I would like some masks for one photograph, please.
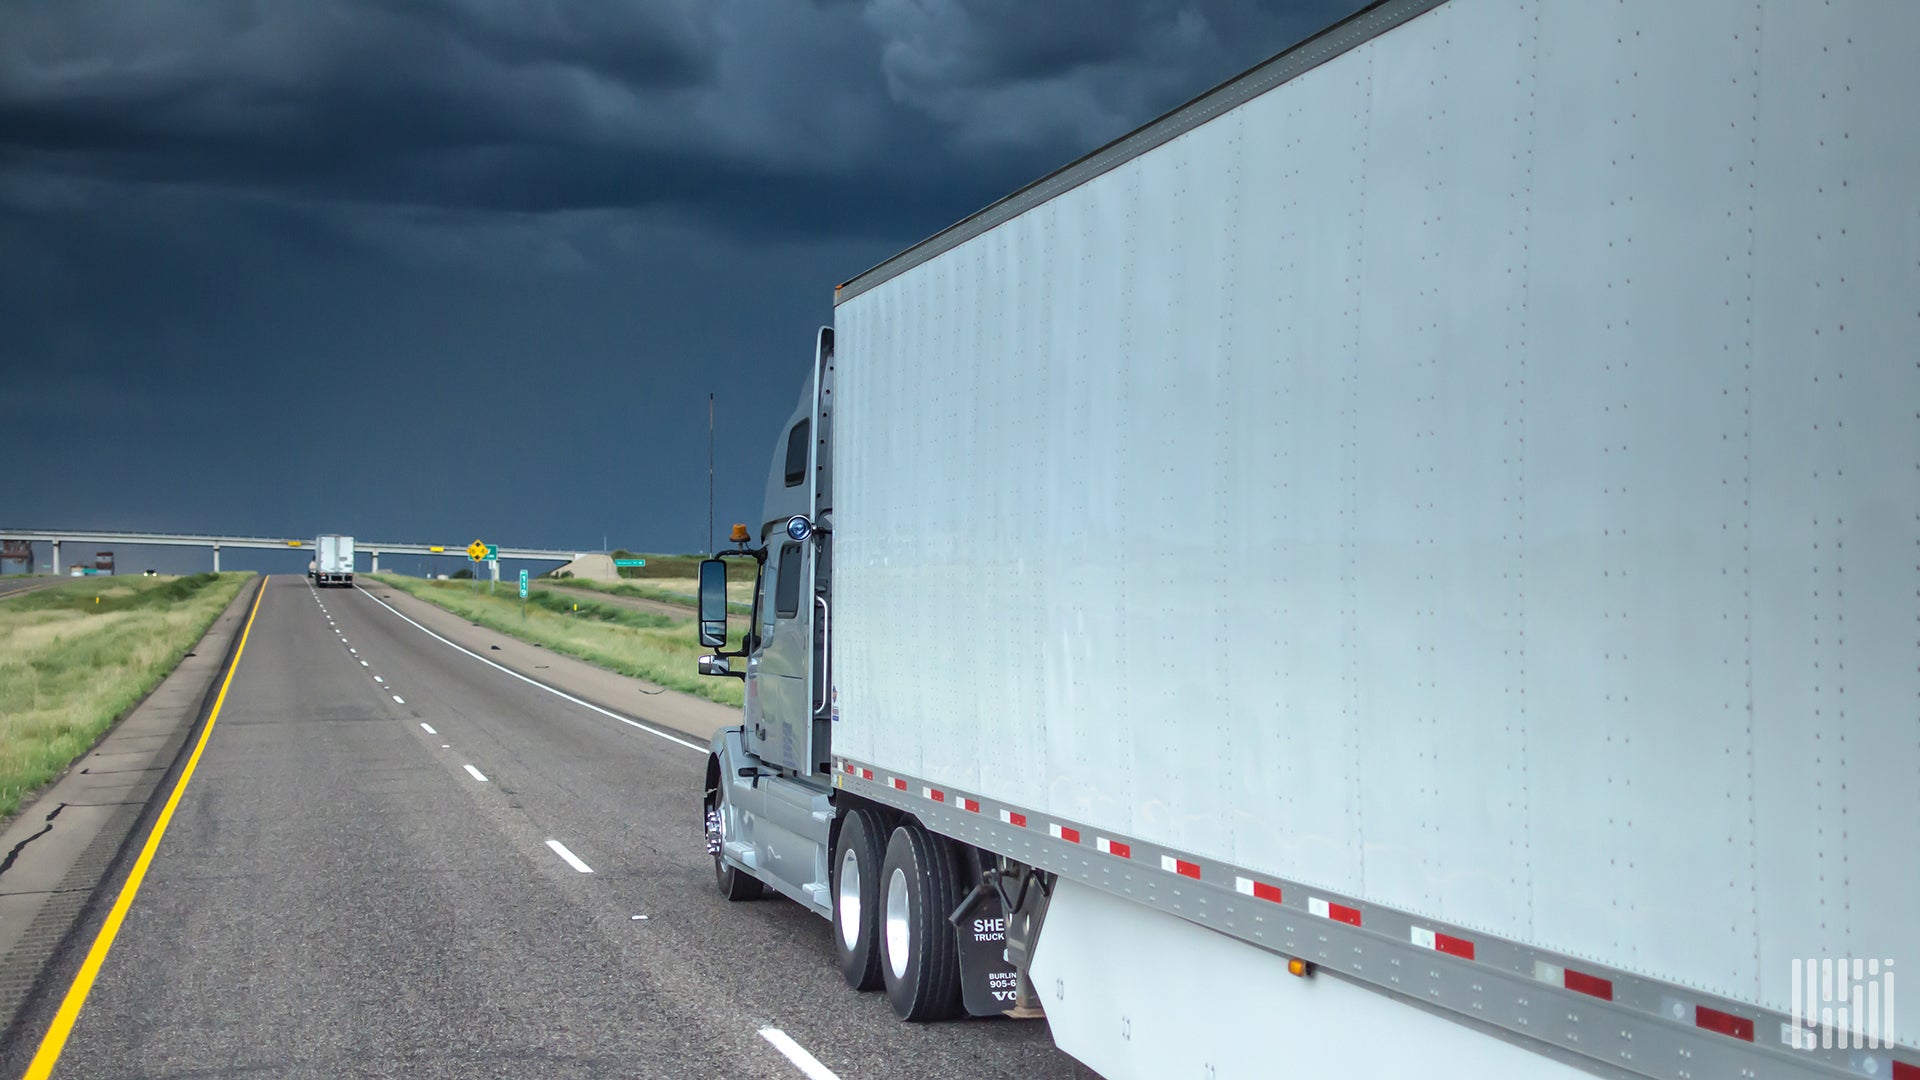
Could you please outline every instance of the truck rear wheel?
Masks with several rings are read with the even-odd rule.
[[[842,821],[833,856],[833,920],[836,951],[845,980],[856,990],[868,991],[882,988],[880,948],[877,941],[881,925],[882,898],[881,894],[886,832],[884,822],[879,813],[865,808],[851,810]]]
[[[895,829],[886,848],[881,877],[880,966],[886,991],[895,1013],[908,1021],[921,1022],[950,1019],[959,1014],[961,1001],[958,940],[947,918],[959,903],[958,865],[952,843],[910,822]]]

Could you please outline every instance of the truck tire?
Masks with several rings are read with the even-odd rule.
[[[877,940],[881,926],[881,886],[885,849],[886,828],[880,813],[865,808],[852,810],[842,821],[833,856],[833,922],[836,951],[846,983],[858,991],[868,991],[882,988],[880,947]]]
[[[734,902],[759,900],[764,892],[764,884],[751,875],[729,865],[716,847],[712,854],[717,888],[723,897]],[[707,829],[710,837],[717,835],[725,816],[725,785],[717,783],[708,795],[705,808]]]
[[[952,843],[910,822],[895,829],[887,846],[882,869],[879,946],[883,981],[895,1014],[912,1023],[954,1019],[961,1007],[958,940],[947,918],[959,902],[958,867]]]

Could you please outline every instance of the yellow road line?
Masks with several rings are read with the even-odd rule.
[[[44,1080],[51,1075],[150,864],[211,734],[242,656],[269,578],[263,578],[230,666],[201,735],[114,904],[104,922],[24,1076],[25,1080]]]

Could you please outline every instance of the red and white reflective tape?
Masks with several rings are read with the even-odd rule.
[[[1475,947],[1472,941],[1441,933],[1416,925],[1411,928],[1411,940],[1414,945],[1469,960],[1475,959]]]
[[[1198,864],[1167,855],[1161,855],[1160,864],[1164,871],[1197,880],[1201,878],[1201,870]]]
[[[1316,916],[1358,927],[1362,925],[1362,916],[1358,909],[1335,903],[1316,897],[1310,897],[1308,903],[1309,911]]]
[[[1754,1020],[1728,1013],[1703,1005],[1696,1005],[1695,1010],[1695,1027],[1748,1042],[1754,1042]]]
[[[1278,904],[1283,902],[1281,889],[1274,885],[1244,877],[1236,877],[1235,882],[1236,892],[1248,896]]]
[[[1668,1022],[1686,1023],[1689,1010],[1694,1028],[1753,1044],[1755,1040],[1755,1019],[1710,1006],[1667,996],[1661,1010]],[[1616,999],[1613,978],[1592,974],[1543,960],[1534,960],[1533,975],[1539,982],[1611,1003]],[[982,813],[982,805],[978,800],[948,793],[929,785],[911,784],[904,778],[888,776],[878,782],[872,770],[844,760],[840,764],[846,774],[905,793],[917,788],[919,795],[935,803],[956,804],[967,813]],[[1474,940],[1449,934],[1415,924],[1410,926],[1409,939],[1414,946],[1469,961],[1477,961],[1477,946]],[[1356,927],[1364,925],[1362,909],[1309,895],[1306,905],[1312,915]],[[1235,893],[1279,905],[1283,896],[1280,885],[1243,876],[1234,876]],[[1168,853],[1157,856],[1161,871],[1199,881],[1204,877],[1201,865]],[[1131,860],[1131,842],[1097,835],[1093,844],[1101,854]],[[1083,842],[1081,829],[1050,820],[1046,831],[1055,839],[1078,845]],[[1892,1080],[1920,1080],[1920,1065],[1888,1060]],[[1029,827],[1028,814],[1000,806],[995,809],[1000,823],[1019,828]],[[1783,1041],[1792,1042],[1792,1026],[1782,1024]]]
[[[1590,975],[1544,961],[1535,961],[1534,976],[1540,981],[1607,1001],[1613,1001],[1613,985],[1610,980]]]

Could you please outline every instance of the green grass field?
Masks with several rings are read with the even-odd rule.
[[[617,672],[729,705],[742,704],[742,685],[738,679],[699,676],[696,659],[710,650],[700,648],[692,619],[638,611],[548,591],[534,581],[524,611],[515,586],[503,582],[494,592],[466,581],[435,581],[384,574],[369,579],[411,594],[477,624]],[[747,620],[735,619],[729,647],[737,648]]]
[[[691,575],[684,578],[662,577],[649,580],[623,580],[616,583],[577,578],[551,580],[554,585],[662,602],[685,607],[691,617],[697,592],[697,577]],[[754,565],[751,560],[729,560],[729,607],[735,614],[750,614],[752,594],[755,580]]]
[[[152,690],[199,640],[251,573],[149,578],[93,577],[66,581],[47,589],[0,601],[0,821],[11,817],[29,794],[58,775],[69,763],[86,752],[117,719]]]

